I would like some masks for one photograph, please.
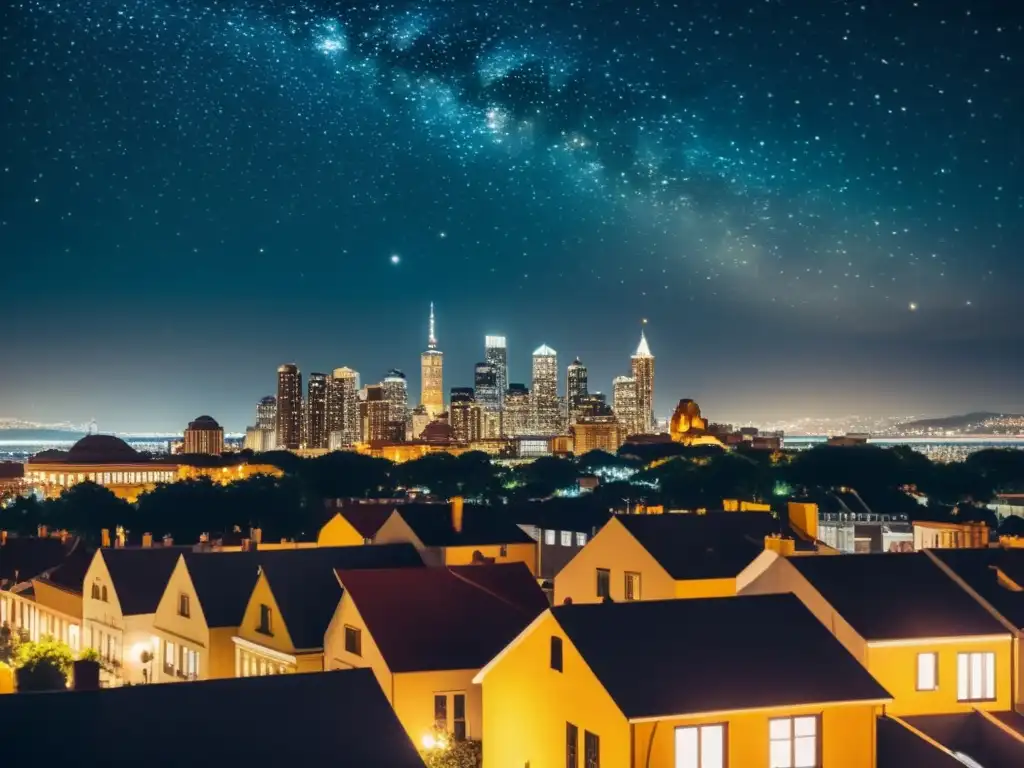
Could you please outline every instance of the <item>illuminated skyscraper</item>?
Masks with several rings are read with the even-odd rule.
[[[508,372],[506,339],[504,336],[488,335],[485,339],[485,361],[494,368],[498,395],[499,408],[503,408],[505,396],[508,386]]]
[[[307,385],[307,395],[305,405],[305,415],[307,422],[305,447],[313,449],[327,449],[329,444],[329,436],[327,419],[328,411],[328,396],[329,376],[325,373],[310,373]]]
[[[184,433],[183,448],[183,454],[193,454],[220,455],[224,450],[224,430],[212,417],[204,415],[189,423]]]
[[[454,438],[457,442],[466,443],[479,440],[481,435],[481,409],[475,398],[474,390],[470,388],[452,388],[450,392],[449,421],[452,428]]]
[[[613,379],[613,408],[615,415],[622,427],[626,436],[638,434],[638,420],[636,382],[634,377],[620,376]]]
[[[632,376],[635,381],[636,391],[637,425],[638,433],[649,433],[653,431],[654,419],[653,411],[654,395],[654,380],[655,358],[651,353],[645,336],[642,330],[641,339],[636,352],[632,357]]]
[[[481,421],[480,438],[499,438],[501,434],[501,406],[502,398],[498,387],[497,372],[493,364],[489,362],[480,362],[475,365],[474,379],[475,400],[481,411]]]
[[[390,440],[401,441],[405,439],[406,425],[408,418],[408,397],[406,377],[402,371],[393,368],[386,375],[382,383],[383,396],[389,405],[389,411],[388,420],[390,424],[389,428]]]
[[[338,450],[352,447],[361,440],[361,425],[358,394],[360,386],[358,373],[350,368],[342,367],[334,370],[329,384],[328,395],[328,447],[333,450]]]
[[[538,435],[553,435],[559,433],[559,412],[557,356],[556,351],[545,344],[533,351],[532,376],[532,393],[533,431]]]
[[[532,428],[532,412],[530,392],[526,386],[520,383],[512,383],[506,392],[504,400],[503,423],[504,437],[514,437],[530,435]]]
[[[297,450],[300,446],[302,427],[302,380],[301,373],[295,364],[286,364],[279,367],[278,374],[276,444],[280,450]]]
[[[443,353],[437,349],[434,308],[431,302],[429,323],[428,348],[421,355],[421,399],[420,404],[424,406],[432,420],[444,411],[443,380]]]
[[[268,396],[261,399],[257,406],[257,416],[255,428],[261,430],[276,431],[277,405],[276,397]]]
[[[364,424],[363,431],[364,437],[367,442],[391,442],[393,437],[392,424],[390,420],[391,410],[391,403],[384,398],[384,390],[381,384],[369,385],[365,388],[365,398],[360,405]]]
[[[568,423],[574,423],[579,418],[581,402],[588,393],[588,374],[587,369],[577,357],[567,368],[566,391],[566,398],[568,410]]]

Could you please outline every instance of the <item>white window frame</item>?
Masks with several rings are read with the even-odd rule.
[[[992,701],[996,700],[995,652],[964,652],[958,653],[957,662],[957,702],[969,702]]]
[[[572,546],[572,532],[563,530],[564,531],[560,531],[560,545],[564,547],[568,547]]]
[[[544,544],[550,546],[555,545],[556,539],[556,531],[553,529],[545,529],[543,533],[544,540]]]
[[[769,768],[820,768],[818,757],[820,753],[820,717],[816,715],[793,716],[769,719]],[[811,748],[809,756],[807,748],[808,744]]]
[[[916,690],[920,692],[929,692],[938,690],[938,654],[935,652],[926,652],[917,654],[916,661]]]
[[[728,763],[728,728],[726,723],[715,723],[697,726],[677,726],[674,731],[674,768],[726,768]],[[717,749],[713,743],[717,741]]]
[[[583,532],[576,532],[575,537],[577,547],[582,547],[586,545],[587,541],[587,534]]]
[[[642,578],[639,572],[628,572],[624,572],[623,595],[624,601],[638,601],[642,599],[641,592]],[[633,590],[628,587],[631,583],[634,584]]]

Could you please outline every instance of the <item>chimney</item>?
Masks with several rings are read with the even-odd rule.
[[[243,538],[241,541],[241,551],[248,552],[252,550],[252,543],[251,539],[247,538]]]
[[[200,544],[204,544],[209,543],[209,534],[204,532],[200,534],[199,541]]]
[[[173,538],[169,535],[165,535],[163,538],[163,544],[165,547],[169,547],[173,546]]]
[[[48,534],[47,525],[39,525],[37,529],[37,536],[40,538],[46,538]]]
[[[145,548],[151,548],[153,543],[153,535],[149,532],[145,532],[142,537],[142,546]]]
[[[124,547],[126,542],[126,534],[125,529],[121,526],[117,526],[116,533],[116,547]]]
[[[77,691],[96,690],[100,690],[99,677],[100,666],[97,661],[91,660],[77,660],[73,662],[73,690]]]
[[[259,527],[255,527],[251,529],[250,536],[252,540],[257,546],[262,543],[262,529]]]
[[[464,499],[460,496],[456,496],[451,499],[451,509],[452,527],[454,531],[461,533],[463,527]]]
[[[105,528],[101,530],[101,546],[108,548],[111,546],[111,540],[110,533],[109,529]]]
[[[0,530],[0,546],[5,546],[7,542],[8,532],[5,530]]]

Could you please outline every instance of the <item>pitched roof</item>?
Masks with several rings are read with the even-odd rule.
[[[990,768],[1018,768],[1024,764],[1024,743],[1020,729],[1019,717],[995,715],[1000,724],[993,722],[984,714],[976,710],[968,713],[940,715],[908,716],[903,718],[908,724],[924,733],[948,749],[969,756],[976,764]]]
[[[547,607],[547,600],[526,567],[517,563],[509,564],[469,566],[456,569],[430,568],[412,572],[408,569],[338,571],[338,579],[351,597],[390,670],[396,673],[439,670],[477,669],[485,665]],[[468,578],[468,571],[478,571],[475,581]]]
[[[979,603],[957,584],[923,553],[885,553],[811,557],[793,557],[788,560],[854,629],[866,640],[888,640],[920,638],[1004,634],[1008,631]]]
[[[945,549],[931,550],[930,554],[938,559],[961,579],[984,600],[988,602],[1003,618],[1019,629],[1024,629],[1024,592],[1019,592],[999,581],[1000,572],[1017,585],[1024,588],[1024,550],[1015,549],[989,548],[984,549]]]
[[[124,616],[155,613],[157,607],[179,557],[191,548],[173,546],[169,547],[126,548],[102,548],[97,555],[103,557]]]
[[[0,582],[17,580],[19,582],[27,581],[61,564],[78,539],[71,538],[64,542],[55,537],[41,538],[30,536],[10,536],[0,548]]]
[[[453,525],[451,506],[445,505],[399,506],[395,511],[406,523],[425,546],[432,547],[475,546],[522,543],[534,543],[533,539],[515,524],[502,509],[483,506],[464,506],[461,531],[456,531]]]
[[[877,768],[905,768],[909,766],[928,766],[928,768],[963,768],[964,764],[952,755],[946,752],[907,727],[903,722],[885,716],[877,718]]]
[[[62,738],[48,740],[43,765],[63,765],[82,762],[127,765],[139,763],[141,754],[152,755],[144,761],[165,768],[218,768],[225,765],[295,765],[310,766],[423,768],[423,763],[369,669],[192,682],[168,685],[129,686],[99,691],[26,694],[0,697],[0,720],[20,733],[41,734],[41,725],[52,717],[61,723]],[[254,724],[267,723],[269,716],[278,739],[268,732],[254,731]],[[22,751],[14,744],[13,755],[29,756],[31,740],[26,740]],[[153,745],[161,745],[157,755]]]
[[[507,513],[518,525],[531,525],[544,529],[564,530],[592,534],[606,524],[612,516],[607,510],[597,509],[594,506],[563,502],[577,502],[577,499],[553,499],[547,501],[521,504],[511,507]]]
[[[781,523],[768,512],[715,512],[703,515],[685,514],[650,515],[626,515],[615,517],[643,547],[651,554],[673,579],[706,579],[735,577],[763,551],[765,535],[782,532]]]
[[[259,576],[261,551],[245,552],[209,553],[185,552],[185,563],[208,628],[240,626],[250,596]],[[299,552],[306,550],[293,550]]]
[[[781,595],[569,605],[554,607],[551,613],[626,718],[664,717],[764,707],[891,699],[889,695],[794,595]]]
[[[358,504],[340,507],[336,511],[364,538],[372,538],[396,508],[396,504],[378,504]]]
[[[261,566],[296,649],[322,649],[324,636],[342,593],[334,569],[349,570],[373,568],[398,568],[423,567],[422,559],[414,547],[408,544],[390,544],[273,551],[262,553]]]
[[[78,594],[82,594],[84,578],[95,554],[95,550],[85,545],[85,543],[80,541],[61,563],[56,567],[41,574],[38,580],[57,587],[66,591]]]

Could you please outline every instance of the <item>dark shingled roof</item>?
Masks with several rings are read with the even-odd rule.
[[[204,553],[185,552],[185,564],[208,627],[237,627],[241,624],[248,601],[259,575],[260,556],[267,553],[253,552]]]
[[[44,583],[50,584],[66,591],[81,595],[85,576],[95,554],[95,550],[85,545],[85,543],[80,541],[62,562],[55,568],[43,574],[39,580]]]
[[[977,711],[967,713],[944,715],[910,716],[903,718],[908,724],[924,733],[948,749],[968,756],[985,768],[1020,768],[1024,763],[1024,734],[1020,729],[1020,716],[996,714],[996,719],[1018,736],[1012,735]]]
[[[854,629],[866,640],[889,640],[918,638],[1004,634],[1008,632],[986,609],[957,584],[923,553],[885,553],[811,557],[793,557],[788,560]]]
[[[422,559],[414,547],[408,544],[390,544],[272,551],[261,553],[260,563],[295,648],[309,650],[322,648],[325,633],[336,609],[342,593],[334,570],[423,567]]]
[[[124,616],[155,613],[157,607],[178,559],[190,547],[166,547],[128,548],[104,548],[100,551],[109,573]]]
[[[452,508],[448,505],[422,505],[417,507],[401,506],[394,509],[409,526],[424,545],[430,547],[474,546],[521,543],[534,543],[533,539],[514,523],[502,509],[483,506],[464,506],[462,530],[457,532],[452,525]]]
[[[877,722],[877,768],[904,768],[920,766],[930,768],[964,768],[964,764],[951,755],[943,751],[909,729],[900,722],[887,717],[878,717]]]
[[[0,697],[0,722],[23,737],[4,748],[4,756],[14,765],[25,761],[45,767],[76,764],[145,765],[161,768],[220,768],[227,765],[257,766],[290,765],[312,768],[365,768],[370,765],[391,768],[425,768],[370,669],[353,670],[156,685],[133,686],[89,692],[34,693]],[[61,738],[46,738],[44,750],[39,745],[54,722],[60,722]]]
[[[338,579],[351,597],[390,670],[397,673],[439,670],[476,669],[483,667],[548,606],[547,600],[526,566],[517,563],[460,567],[455,569],[429,568],[413,572],[408,569],[338,571]],[[475,571],[478,578],[470,582],[469,571]]]
[[[61,564],[75,545],[78,540],[73,537],[64,542],[57,538],[19,537],[9,536],[4,545],[0,547],[0,582],[12,581],[25,582]]]
[[[659,563],[673,579],[707,579],[735,577],[763,551],[765,536],[783,531],[780,522],[768,512],[716,512],[707,514],[624,515],[616,518]]]
[[[365,538],[372,539],[387,519],[396,508],[395,504],[358,504],[338,508],[337,512],[355,528],[357,532]]]
[[[781,595],[569,605],[552,608],[552,613],[584,660],[627,718],[662,717],[753,708],[892,699],[889,695],[794,595]]]
[[[1000,571],[1017,585],[1024,587],[1024,550],[1016,549],[989,548],[985,549],[950,549],[932,550],[931,553],[950,569],[1005,619],[1019,629],[1024,629],[1024,592],[1019,592],[1000,584],[998,576]]]

